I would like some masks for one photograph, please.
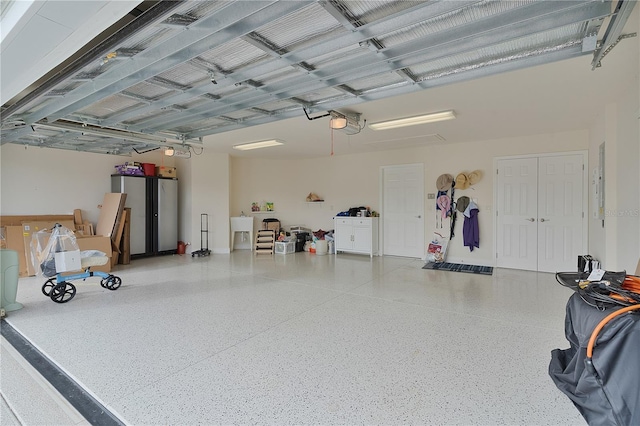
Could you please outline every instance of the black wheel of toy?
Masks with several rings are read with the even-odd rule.
[[[52,288],[50,297],[54,302],[61,303],[66,303],[74,297],[76,293],[76,287],[72,284],[68,282],[62,282],[57,284]]]
[[[42,292],[45,296],[50,297],[52,288],[56,285],[56,278],[51,278],[45,282],[42,287]]]
[[[119,288],[122,282],[120,278],[116,276],[110,276],[107,280],[106,287],[110,290],[115,290]]]
[[[101,279],[100,284],[104,289],[108,288],[108,284],[111,277],[111,274],[109,277]]]

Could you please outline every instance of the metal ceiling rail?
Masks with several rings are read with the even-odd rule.
[[[47,105],[41,109],[24,117],[25,122],[34,123],[44,118],[53,121],[93,103],[104,97],[121,91],[201,54],[217,44],[223,43],[302,7],[310,2],[301,0],[293,2],[267,2],[239,1],[223,8],[211,15],[198,21],[186,30],[156,46],[150,48],[120,65],[114,67],[94,79],[90,84],[86,84],[74,90],[58,101]]]
[[[235,83],[257,78],[264,75],[282,68],[282,59],[290,63],[301,63],[339,49],[357,44],[381,33],[387,33],[395,31],[472,4],[479,3],[479,1],[456,1],[452,2],[437,3],[427,2],[409,9],[405,13],[395,14],[369,24],[359,27],[352,32],[341,35],[328,43],[321,42],[299,50],[286,53],[279,58],[262,63],[246,67],[218,80],[219,87],[231,86]],[[114,114],[101,122],[106,125],[113,125],[150,112],[206,94],[211,88],[209,84],[204,84],[174,95],[169,96],[154,102],[148,106]]]
[[[611,46],[618,42],[618,38],[620,35],[626,22],[632,11],[637,1],[620,0],[616,6],[615,12],[610,21],[601,44],[594,54],[594,58],[592,62],[592,70],[599,66],[602,59],[609,48]]]
[[[253,93],[242,93],[232,97],[222,99],[214,103],[210,102],[189,110],[162,117],[161,120],[153,117],[130,127],[139,131],[152,132],[161,127],[169,128],[177,124],[184,125],[203,118],[223,114],[233,110],[256,106],[273,99],[289,99],[309,91],[346,84],[354,80],[393,70],[398,70],[439,58],[477,49],[482,46],[490,45],[542,31],[559,26],[594,19],[599,19],[610,13],[607,4],[596,2],[584,5],[570,14],[553,14],[558,8],[550,9],[551,3],[545,2],[533,4],[524,10],[506,12],[512,20],[516,14],[519,21],[515,24],[503,25],[504,22],[512,22],[503,14],[484,19],[481,23],[475,22],[448,30],[429,35],[395,47],[381,50],[379,54],[372,54],[365,58],[348,59],[335,65],[268,86],[270,93],[259,95]],[[540,21],[535,21],[541,12],[552,16]],[[480,31],[479,28],[493,28],[487,31]],[[451,46],[447,49],[441,49],[446,44]],[[563,4],[567,2],[552,2]]]
[[[95,128],[92,126],[88,126],[66,122],[58,122],[49,124],[39,124],[33,125],[37,128],[49,129],[59,131],[78,133],[78,134],[112,138],[120,140],[125,140],[133,142],[149,144],[160,146],[165,146],[169,144],[184,144],[200,146],[203,144],[198,140],[184,141],[172,140],[165,138],[161,138],[150,135],[102,128]]]

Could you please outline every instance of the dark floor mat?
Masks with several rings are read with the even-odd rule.
[[[450,263],[446,262],[440,263],[428,263],[421,269],[445,270],[445,271],[473,273],[487,275],[492,275],[493,269],[494,267],[463,264]]]

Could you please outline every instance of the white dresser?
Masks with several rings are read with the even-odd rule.
[[[335,224],[334,233],[336,254],[339,252],[349,252],[354,253],[367,254],[371,257],[378,254],[378,217],[335,217]]]

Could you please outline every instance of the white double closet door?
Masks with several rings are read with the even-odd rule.
[[[576,269],[578,255],[586,253],[587,233],[584,198],[585,178],[584,165],[585,159],[583,153],[509,159],[501,159],[497,161],[496,248],[496,266],[500,267],[548,272],[571,271]]]

